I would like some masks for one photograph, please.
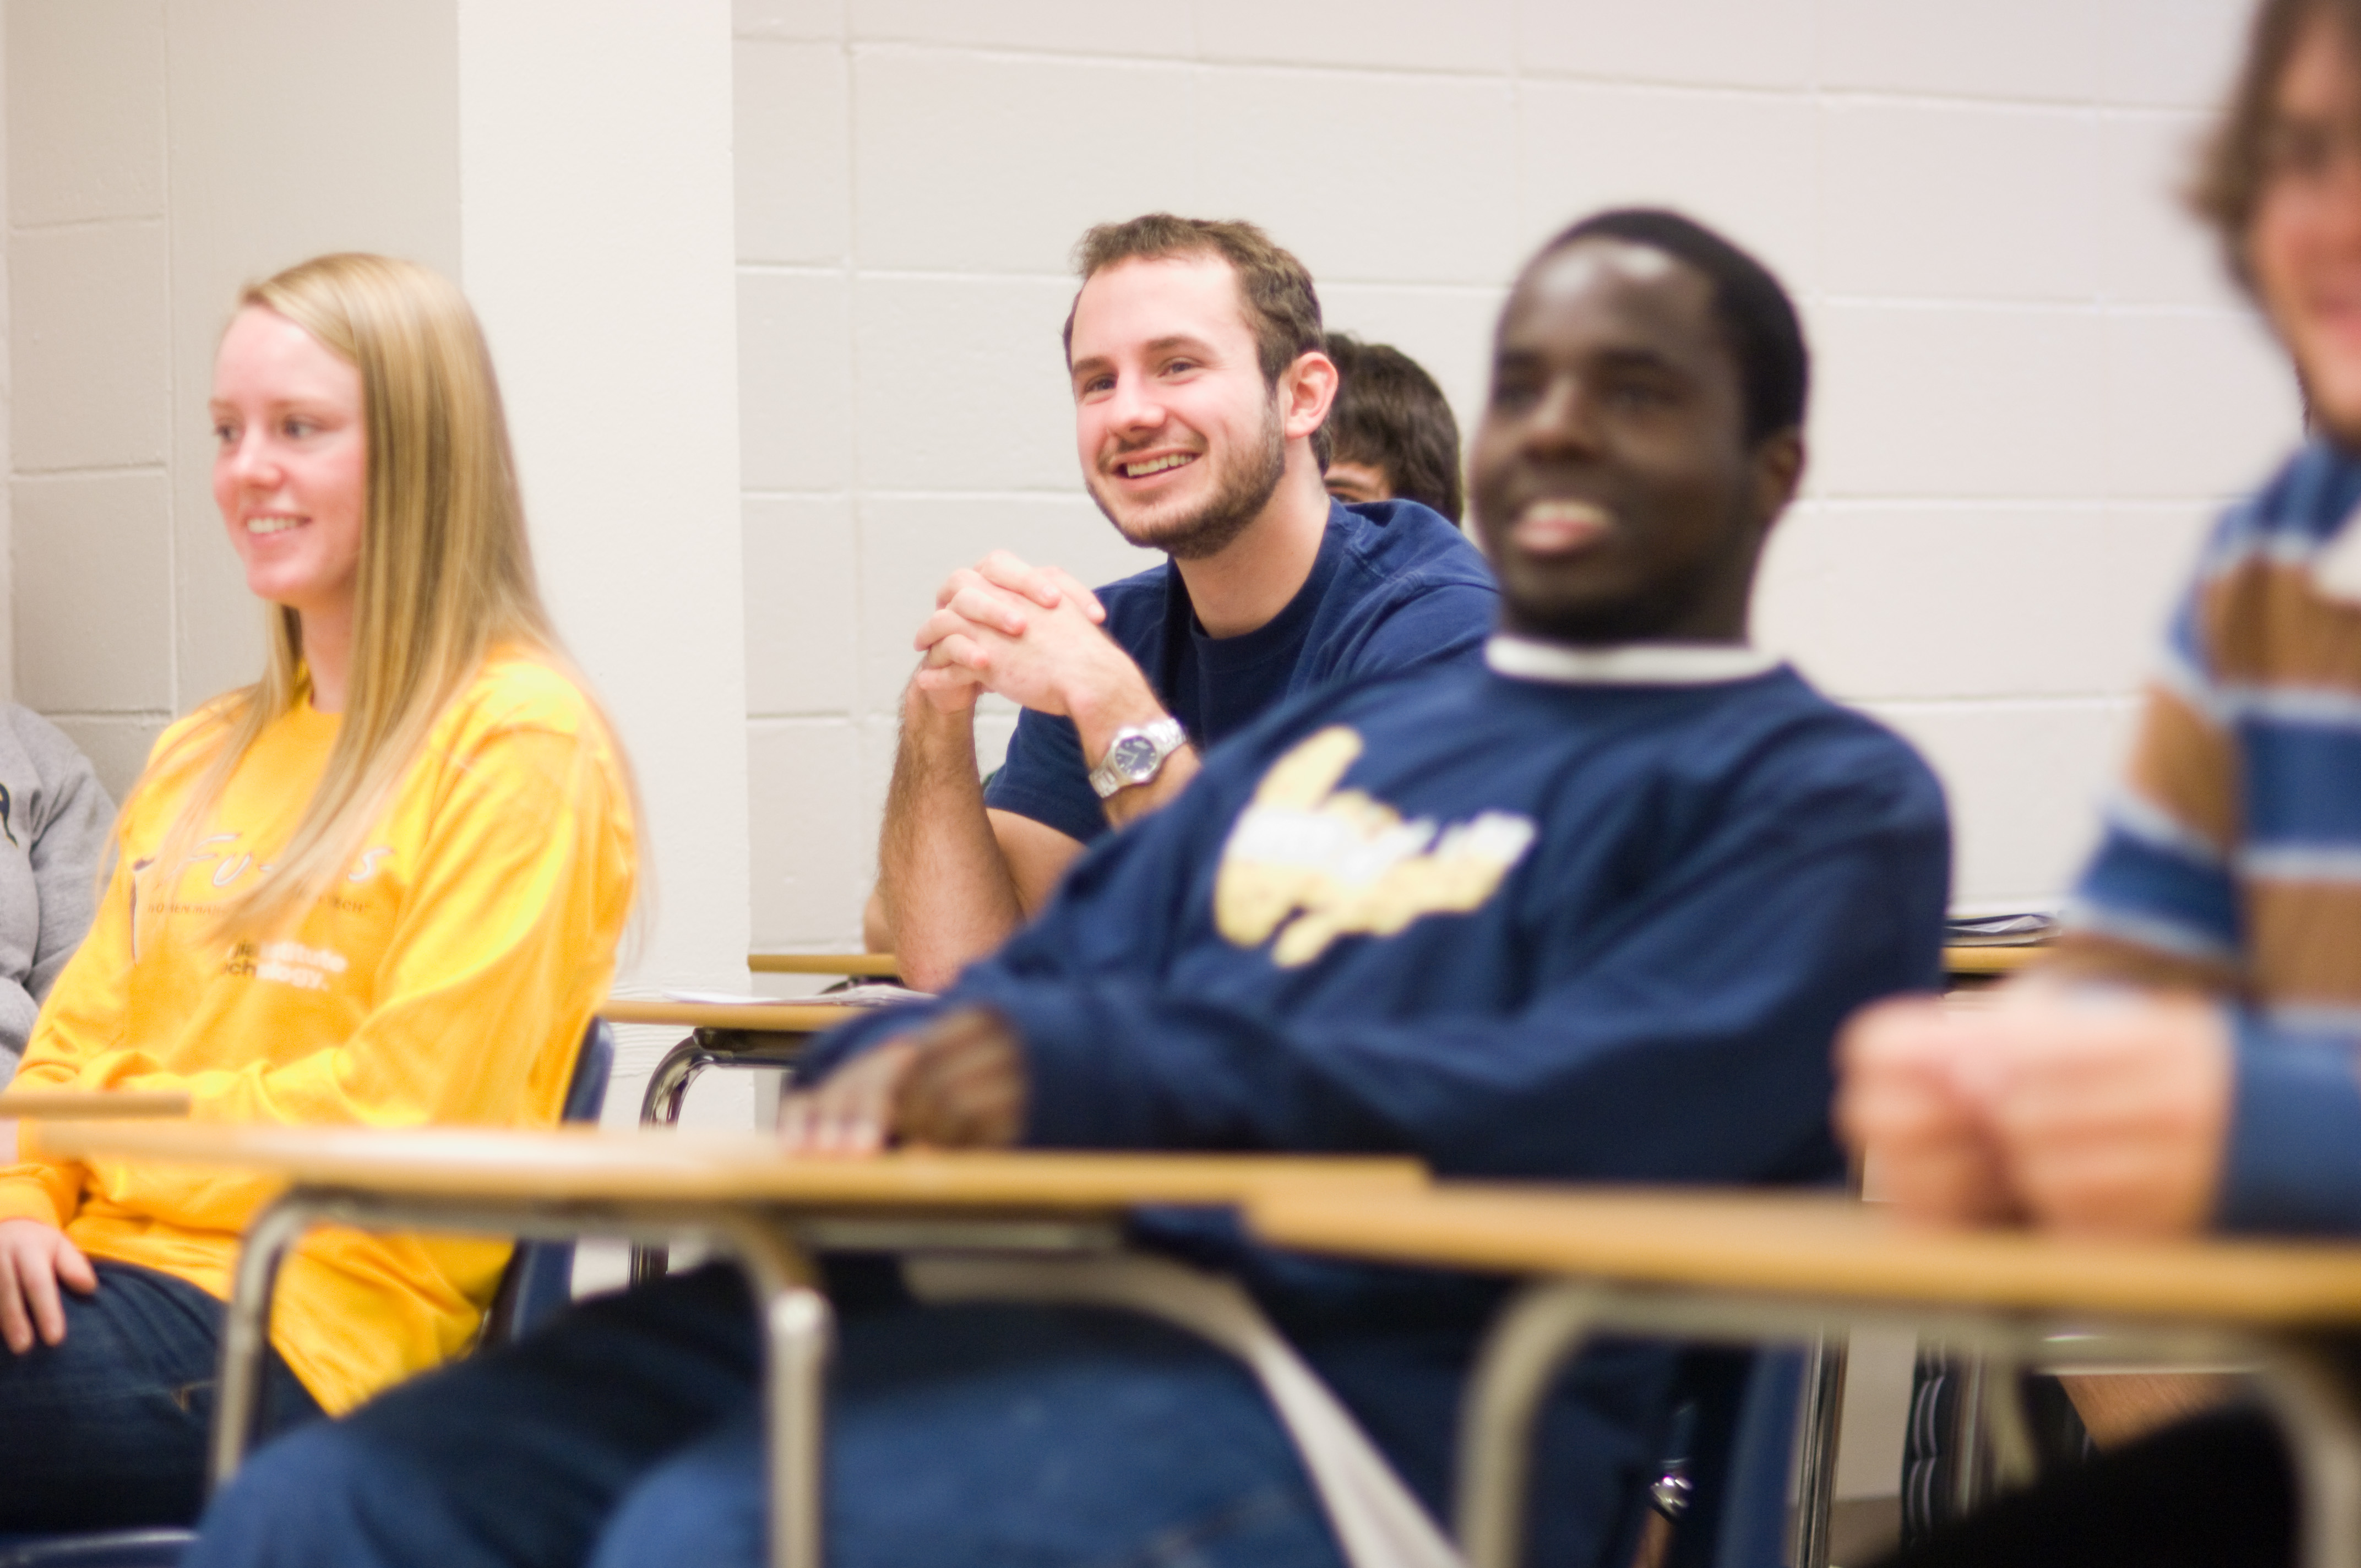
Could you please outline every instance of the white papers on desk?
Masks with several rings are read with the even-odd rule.
[[[2041,945],[2056,938],[2061,927],[2057,916],[2045,911],[1953,919],[1947,923],[1946,944],[1952,947],[2008,947]]]
[[[936,994],[885,982],[864,982],[826,992],[805,1000],[816,1003],[876,1008],[934,1000]]]
[[[734,992],[672,989],[664,993],[667,1000],[690,1003],[726,1006],[749,1005],[836,1005],[872,1008],[900,1004],[906,1002],[933,1000],[933,994],[887,983],[862,983],[796,998],[786,998]]]

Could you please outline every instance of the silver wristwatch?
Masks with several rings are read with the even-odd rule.
[[[1123,789],[1148,784],[1159,774],[1166,760],[1186,743],[1186,735],[1179,720],[1169,717],[1143,726],[1126,726],[1116,730],[1105,757],[1090,772],[1089,782],[1101,800],[1112,797]]]

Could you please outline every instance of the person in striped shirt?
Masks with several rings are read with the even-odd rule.
[[[2305,394],[2312,437],[2255,496],[2228,510],[2173,620],[2126,770],[2059,959],[1986,1009],[1947,1011],[1926,1000],[1872,1008],[1851,1023],[1840,1045],[1839,1124],[1888,1196],[1923,1216],[1949,1222],[2021,1221],[2081,1233],[2171,1234],[2205,1229],[2361,1234],[2361,0],[2262,0],[2241,77],[2191,193],[2220,235],[2230,268],[2289,351]],[[2045,1487],[2011,1498],[1905,1556],[1911,1568],[1972,1563],[2282,1564],[2292,1561],[2296,1507],[2283,1445],[2260,1414],[2234,1408],[2172,1423]]]

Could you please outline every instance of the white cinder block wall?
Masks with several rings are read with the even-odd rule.
[[[946,571],[998,544],[1100,579],[1137,566],[1081,492],[1057,332],[1072,291],[1065,259],[1083,226],[1157,207],[1261,222],[1314,270],[1331,323],[1400,345],[1433,369],[1472,430],[1493,313],[1518,261],[1565,222],[1609,201],[1675,203],[1755,247],[1801,296],[1818,359],[1810,486],[1771,555],[1757,629],[1837,693],[1872,707],[1918,740],[1946,776],[1960,827],[1959,900],[1973,905],[2054,899],[2082,852],[2148,642],[2204,519],[2298,434],[2294,389],[2169,193],[2234,58],[2247,0],[1211,0],[1146,9],[1070,0],[737,0],[738,236],[754,940],[758,947],[827,948],[856,940],[911,635]]]

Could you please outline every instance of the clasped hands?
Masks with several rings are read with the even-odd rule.
[[[2027,1221],[2064,1231],[2158,1235],[2196,1232],[2213,1214],[2231,1117],[2234,1043],[2225,1014],[2211,1003],[2034,981],[2006,988],[1991,1003],[1886,1002],[1858,1014],[1839,1036],[1837,1124],[1847,1142],[1868,1160],[1872,1190],[1916,1218],[1955,1223]]]
[[[1060,567],[1034,567],[1008,552],[994,551],[976,565],[952,573],[937,595],[937,608],[913,641],[925,658],[912,685],[937,711],[950,714],[971,709],[982,691],[992,691],[1032,710],[1082,720],[1101,708],[1123,707],[1125,723],[1143,702],[1155,709],[1153,694],[1130,657],[1100,629],[1106,613],[1093,593]]]
[[[1028,1086],[1021,1041],[1003,1017],[988,1009],[967,1007],[948,1013],[911,1034],[893,1038],[857,1056],[813,1087],[784,1097],[778,1121],[779,1136],[790,1153],[863,1157],[893,1144],[937,1147],[1005,1147],[1015,1144],[1024,1130]]]

